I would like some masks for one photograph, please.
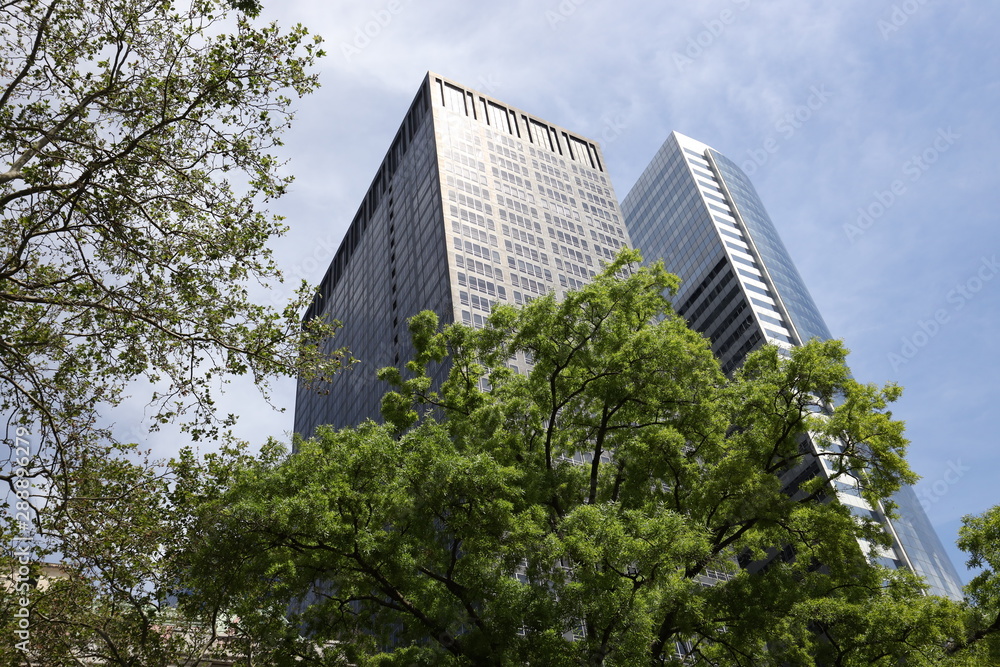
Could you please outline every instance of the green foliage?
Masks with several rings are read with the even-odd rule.
[[[39,521],[42,531],[28,547],[27,554],[19,553],[21,545],[11,539],[0,560],[6,573],[17,573],[24,562],[30,574],[12,579],[13,587],[0,587],[0,607],[3,611],[0,662],[6,664],[153,666],[181,665],[198,656],[218,655],[223,650],[216,640],[216,620],[210,614],[182,619],[170,599],[179,582],[171,546],[177,543],[180,522],[168,500],[170,483],[165,469],[156,467],[133,451],[134,464],[109,447],[74,466],[72,477],[61,478],[59,492],[66,497],[58,512],[43,513]],[[26,630],[26,635],[15,635],[17,629]]]
[[[1000,582],[996,578],[996,573],[1000,566],[1000,507],[995,507],[981,515],[964,517],[958,547],[969,553],[968,567],[983,568],[982,572],[970,583],[969,590],[970,596],[985,610],[1000,612]]]
[[[967,595],[975,605],[969,612],[968,632],[953,646],[953,653],[974,661],[968,664],[1000,664],[1000,578],[996,575],[1000,567],[1000,506],[996,506],[980,515],[963,517],[963,525],[959,532],[958,547],[969,554],[967,565],[971,568],[983,569],[966,587]]]
[[[403,369],[385,369],[381,376],[395,386],[383,402],[386,422],[337,431],[324,427],[287,457],[273,450],[257,461],[243,456],[190,471],[193,525],[185,558],[192,589],[223,599],[274,664],[333,664],[345,658],[362,665],[681,664],[674,646],[688,641],[691,665],[931,664],[945,656],[948,639],[961,634],[962,611],[952,602],[924,596],[912,577],[876,566],[863,555],[858,539],[885,546],[889,539],[874,522],[855,519],[820,480],[783,484],[817,458],[827,459],[832,478],[863,477],[866,497],[874,504],[914,477],[905,464],[902,426],[885,410],[899,390],[859,384],[849,376],[840,342],[813,342],[788,354],[763,348],[731,380],[722,374],[705,341],[672,312],[667,296],[677,282],[660,267],[630,271],[637,254],[627,251],[592,283],[560,300],[545,296],[520,309],[498,306],[484,329],[439,324],[430,312],[410,320],[418,356]],[[315,642],[337,641],[340,650],[323,660],[291,647],[302,630]],[[442,387],[433,387],[424,368],[447,357],[452,368]],[[198,606],[208,598],[195,591],[185,604]],[[528,358],[532,368],[526,375],[511,369]],[[281,605],[294,598],[287,621]]]
[[[121,402],[126,386],[138,379],[156,385],[149,414],[155,424],[180,418],[195,438],[215,435],[234,418],[216,417],[213,394],[218,386],[234,377],[247,376],[262,387],[275,374],[325,375],[336,370],[340,358],[322,353],[320,342],[332,332],[332,323],[313,323],[303,331],[297,315],[312,296],[304,287],[282,313],[254,302],[247,289],[251,283],[270,284],[281,279],[265,243],[285,227],[261,206],[284,193],[290,179],[278,173],[281,165],[271,153],[291,119],[291,95],[306,95],[317,85],[309,66],[322,51],[301,25],[284,32],[274,25],[258,27],[220,0],[201,0],[188,4],[115,0],[13,0],[0,6],[0,255],[0,411],[14,422],[28,426],[44,447],[39,466],[111,435],[95,425],[110,422],[109,409]]]
[[[172,558],[187,521],[169,501],[167,473],[112,436],[117,407],[128,394],[148,397],[147,417],[156,425],[179,420],[194,439],[219,437],[236,418],[216,414],[215,393],[233,378],[248,378],[266,393],[268,379],[280,374],[322,378],[338,369],[343,355],[328,346],[335,322],[313,322],[303,328],[298,315],[313,296],[303,285],[282,310],[255,303],[250,289],[270,288],[282,280],[266,243],[285,228],[265,207],[290,184],[274,154],[291,119],[292,98],[310,93],[317,84],[312,68],[321,44],[299,25],[288,30],[250,22],[260,9],[257,1],[11,0],[0,4],[0,412],[8,426],[0,475],[15,503],[30,503],[25,526],[4,521],[2,575],[21,566],[14,539],[32,533],[28,560],[34,573],[40,559],[63,560],[66,574],[44,589],[29,586],[33,664],[180,664],[212,643],[218,609],[181,623],[166,601],[178,581]],[[12,648],[14,616],[4,616],[3,664],[18,664],[26,655]],[[20,600],[2,587],[0,604],[8,610]]]

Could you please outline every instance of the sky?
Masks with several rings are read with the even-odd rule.
[[[621,200],[672,129],[703,141],[737,162],[747,171],[831,331],[851,348],[850,364],[857,380],[876,383],[897,382],[906,388],[892,415],[907,423],[910,465],[922,478],[915,490],[964,579],[970,576],[954,543],[963,516],[998,504],[996,341],[1000,323],[1000,194],[996,161],[1000,148],[1000,49],[996,48],[1000,3],[927,0],[756,1],[752,0],[658,1],[545,0],[479,3],[420,0],[382,0],[334,3],[311,0],[266,1],[261,20],[303,25],[325,39],[327,55],[319,64],[322,89],[297,102],[297,117],[281,154],[296,182],[271,209],[285,216],[290,231],[272,246],[289,280],[320,280],[428,69],[600,143],[616,194]],[[273,387],[274,412],[260,401],[252,388],[234,384],[222,408],[242,414],[238,435],[258,443],[269,435],[285,437],[291,429],[295,386],[288,380]],[[265,297],[279,304],[287,293],[279,287]],[[171,444],[162,439],[155,448],[167,454]]]

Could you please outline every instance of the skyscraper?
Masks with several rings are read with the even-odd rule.
[[[707,336],[725,372],[730,373],[742,363],[748,353],[768,342],[784,348],[803,344],[813,338],[832,338],[753,186],[744,172],[732,161],[705,144],[675,132],[668,137],[621,204],[629,235],[648,262],[663,258],[667,270],[678,275],[683,281],[674,299],[675,309],[693,328]],[[871,516],[881,521],[896,543],[890,551],[876,554],[885,565],[895,568],[904,567],[924,577],[932,593],[962,599],[961,584],[954,567],[910,487],[903,488],[893,499],[898,505],[899,518],[890,522],[880,508],[871,508],[856,492],[856,482],[841,479],[833,483],[839,499],[859,516]],[[792,482],[802,474],[828,474],[820,456],[789,472],[786,481]]]
[[[421,85],[324,278],[306,318],[327,314],[345,324],[334,343],[347,346],[361,362],[320,388],[299,383],[294,431],[309,436],[318,424],[351,425],[379,415],[380,398],[387,388],[374,377],[380,367],[405,363],[414,354],[405,320],[425,308],[435,311],[443,323],[457,321],[479,327],[495,302],[518,304],[553,290],[559,296],[594,276],[603,261],[629,242],[598,144],[430,72]],[[527,359],[515,359],[512,363],[526,368]],[[438,380],[447,370],[438,368]]]

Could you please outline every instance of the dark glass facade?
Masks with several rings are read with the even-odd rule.
[[[343,327],[331,345],[348,347],[359,361],[352,368],[337,375],[332,382],[316,386],[298,384],[294,431],[309,436],[319,424],[347,426],[378,417],[381,398],[387,388],[374,376],[378,368],[410,359],[413,352],[405,319],[424,309],[432,309],[446,322],[453,320],[440,195],[436,195],[438,175],[430,96],[426,86],[421,87],[325,276],[306,318],[325,316],[342,321]]]
[[[325,316],[343,322],[343,328],[331,345],[348,347],[359,363],[321,386],[298,385],[294,431],[308,437],[321,423],[344,427],[380,417],[380,401],[387,387],[374,376],[379,367],[404,365],[414,355],[406,320],[424,309],[436,311],[442,323],[457,321],[479,327],[495,303],[521,304],[553,290],[558,296],[592,278],[622,245],[630,245],[614,191],[605,171],[597,144],[430,72],[421,86],[327,272],[306,318]],[[526,369],[529,361],[520,355],[511,360],[512,369]],[[439,382],[446,373],[446,365],[432,370]]]
[[[826,340],[832,337],[748,177],[736,164],[707,145],[675,132],[666,140],[623,201],[622,208],[629,234],[648,262],[663,260],[667,269],[683,280],[674,300],[675,309],[696,330],[706,335],[727,374],[739,366],[748,353],[767,342],[786,349],[814,338]],[[960,579],[911,488],[905,488],[893,499],[898,505],[899,518],[889,522],[879,508],[870,508],[857,492],[856,482],[839,480],[834,484],[839,499],[860,515],[876,517],[896,539],[893,550],[879,555],[879,561],[890,567],[906,567],[924,577],[932,593],[962,599]],[[826,474],[821,455],[790,472],[790,478],[802,474]],[[818,455],[822,453],[808,436],[805,443]]]

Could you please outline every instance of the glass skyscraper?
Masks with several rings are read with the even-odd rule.
[[[407,362],[414,354],[405,320],[426,308],[435,311],[443,323],[458,321],[480,327],[494,303],[520,304],[553,290],[558,296],[590,279],[621,246],[630,244],[599,146],[594,142],[432,73],[427,73],[324,278],[306,318],[327,315],[344,323],[333,344],[348,347],[360,363],[318,387],[299,383],[294,430],[308,437],[320,423],[345,427],[379,415],[380,398],[388,388],[374,377],[378,368]],[[514,367],[527,368],[527,359],[512,359]],[[438,380],[447,372],[444,367],[437,369]]]
[[[767,342],[785,348],[802,344],[813,338],[828,339],[832,337],[748,177],[735,163],[705,144],[675,132],[669,136],[621,204],[630,237],[649,262],[662,258],[668,270],[683,279],[674,301],[675,309],[694,329],[706,335],[725,372],[730,373],[742,363],[748,353]],[[932,593],[962,599],[960,578],[911,488],[905,487],[892,499],[897,503],[899,518],[889,522],[880,508],[871,508],[857,493],[855,481],[839,479],[834,485],[839,500],[858,515],[876,517],[895,538],[892,550],[875,554],[881,562],[892,568],[904,567],[924,577]],[[823,457],[814,457],[788,473],[785,480],[792,484],[802,475],[827,474]],[[808,445],[818,453],[817,445],[807,437]]]

